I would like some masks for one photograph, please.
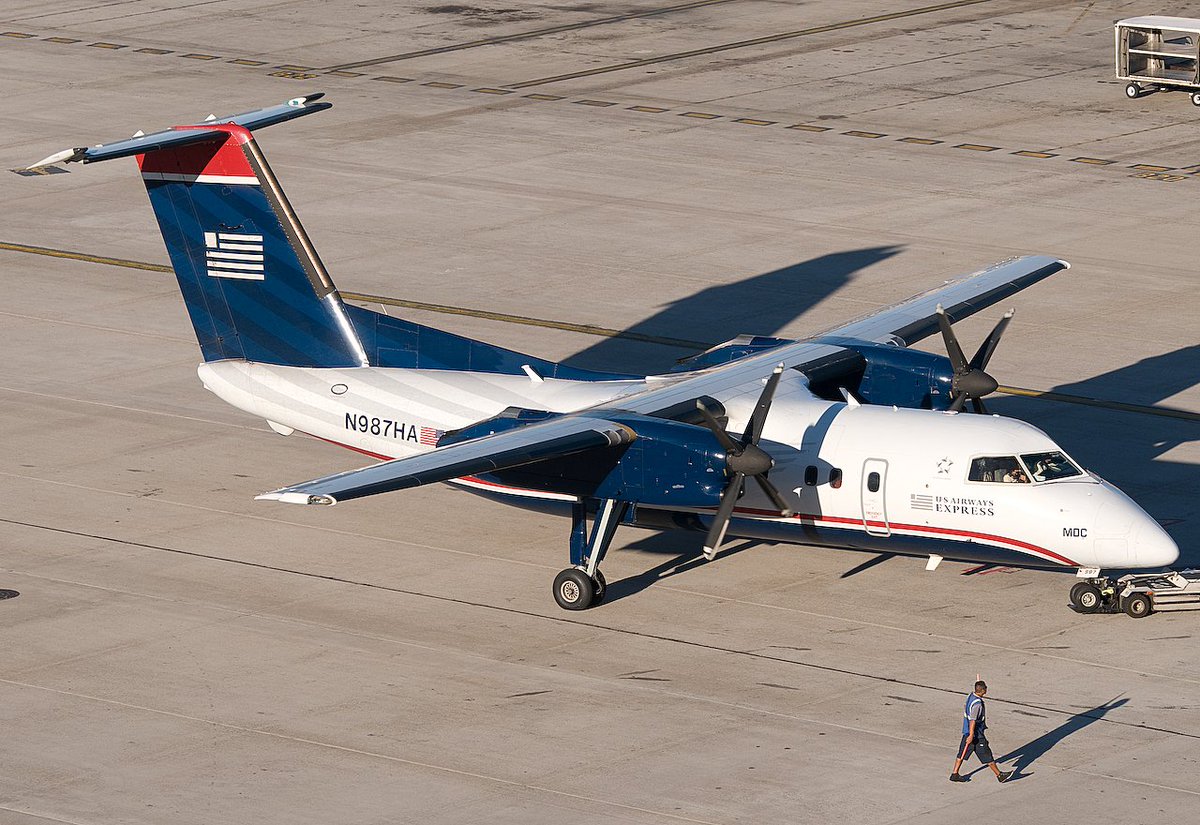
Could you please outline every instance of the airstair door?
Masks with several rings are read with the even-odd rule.
[[[890,531],[886,511],[885,499],[887,468],[887,461],[880,459],[867,459],[864,463],[861,486],[863,521],[866,532],[871,535],[882,536],[890,536]]]

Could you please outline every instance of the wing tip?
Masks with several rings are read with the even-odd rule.
[[[338,501],[333,497],[328,495],[313,495],[301,492],[287,491],[276,491],[257,495],[254,500],[278,501],[286,504],[315,505],[334,506]]]

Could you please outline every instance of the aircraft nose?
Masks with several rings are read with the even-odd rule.
[[[1137,567],[1167,567],[1175,563],[1179,557],[1179,549],[1175,542],[1157,522],[1147,516],[1141,520],[1140,524],[1135,530],[1132,542],[1132,559]]]

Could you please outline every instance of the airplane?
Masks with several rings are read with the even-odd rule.
[[[540,359],[344,302],[251,132],[331,107],[315,93],[271,107],[52,155],[32,167],[135,156],[204,358],[197,372],[204,387],[284,435],[299,432],[370,456],[380,463],[276,489],[257,499],[325,506],[442,481],[513,506],[568,516],[568,566],[553,579],[553,597],[564,610],[582,610],[602,603],[608,586],[600,569],[618,526],[704,531],[703,555],[711,561],[730,537],[923,557],[932,571],[942,560],[1078,571],[1070,599],[1084,613],[1100,609],[1101,571],[1167,567],[1178,559],[1178,547],[1161,526],[1118,488],[1083,468],[1044,432],[1023,421],[989,414],[982,399],[998,387],[985,370],[1013,314],[1009,310],[968,360],[951,326],[1070,266],[1054,257],[1028,256],[1007,260],[800,341],[744,335],[687,358],[660,376],[598,372]],[[912,344],[940,333],[947,356],[910,349]]]

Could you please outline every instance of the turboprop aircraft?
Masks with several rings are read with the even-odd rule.
[[[1164,567],[1176,561],[1179,549],[1158,523],[1113,485],[1086,471],[1045,433],[1022,421],[987,414],[982,398],[998,387],[985,370],[1013,313],[1006,314],[972,358],[966,358],[951,325],[1069,267],[1065,261],[1037,256],[1008,260],[803,340],[743,336],[686,359],[672,373],[648,376],[591,372],[519,353],[344,303],[251,132],[330,107],[313,94],[273,107],[53,155],[33,166],[136,157],[203,355],[197,374],[205,387],[285,435],[298,431],[366,454],[383,462],[283,488],[257,497],[292,504],[327,505],[437,482],[448,482],[515,506],[569,515],[569,566],[555,577],[552,594],[563,609],[583,609],[602,602],[607,586],[600,567],[618,526],[707,531],[702,552],[711,560],[730,536],[926,557],[931,570],[943,559],[1081,571]],[[947,358],[908,348],[940,332]]]

